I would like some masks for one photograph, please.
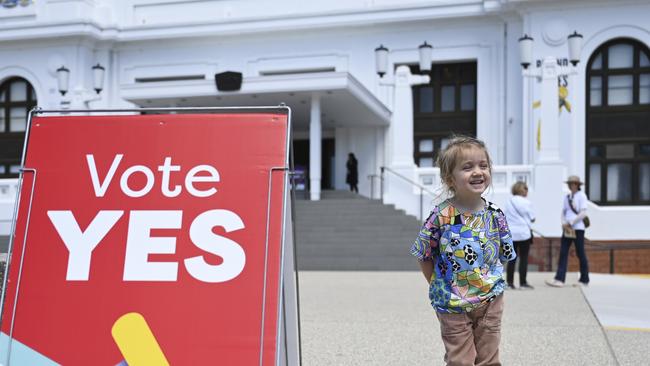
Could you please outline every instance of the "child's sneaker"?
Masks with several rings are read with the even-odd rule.
[[[552,279],[554,280],[546,280],[545,282],[548,286],[555,287],[564,287],[564,283],[556,279]]]
[[[521,290],[534,290],[534,287],[526,283],[525,284],[521,284],[520,287]]]

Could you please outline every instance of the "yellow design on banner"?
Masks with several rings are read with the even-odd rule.
[[[169,363],[165,357],[157,341],[143,316],[138,313],[132,312],[121,316],[114,324],[111,331],[112,335],[126,362],[130,366],[169,366]]]
[[[538,152],[541,148],[541,120],[542,119],[538,120],[538,125],[536,137],[537,147]]]
[[[560,86],[559,89],[559,113],[561,113],[562,109],[564,106],[568,113],[571,113],[571,105],[569,101],[567,99],[569,92],[568,93],[568,88],[565,86]]]
[[[536,147],[537,151],[540,151],[541,147],[541,119],[538,119],[537,125],[536,140]],[[541,101],[534,101],[533,104],[533,109],[540,108],[541,106]]]

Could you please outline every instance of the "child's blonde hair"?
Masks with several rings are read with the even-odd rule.
[[[452,175],[455,167],[463,150],[473,147],[483,150],[485,153],[487,158],[490,175],[492,174],[492,162],[484,142],[474,137],[459,135],[454,135],[450,140],[448,144],[438,155],[437,160],[437,164],[440,170],[440,175],[442,183],[446,186],[450,193],[454,193],[452,182],[453,182]]]

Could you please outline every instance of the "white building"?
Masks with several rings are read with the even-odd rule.
[[[588,239],[650,239],[650,229],[643,224],[650,210],[650,1],[508,0],[331,0],[327,1],[199,0],[3,0],[0,13],[0,235],[8,235],[28,109],[36,105],[45,109],[276,105],[285,102],[293,109],[296,166],[309,167],[312,199],[319,199],[321,189],[345,189],[345,161],[350,151],[359,159],[359,188],[362,195],[379,197],[379,180],[366,179],[385,166],[385,200],[418,215],[421,190],[393,174],[398,173],[434,191],[439,185],[438,170],[432,166],[435,154],[451,132],[473,134],[486,142],[495,165],[490,199],[502,203],[516,179],[528,180],[539,218],[537,228],[546,236],[559,236],[559,214],[566,176],[577,173],[587,183],[584,189],[593,202],[588,212],[594,226],[587,231]],[[540,125],[543,108],[541,82],[521,76],[518,40],[525,33],[534,38],[533,59],[558,58],[561,64],[568,58],[567,36],[576,29],[584,38],[576,75],[560,78],[562,102],[559,120]],[[389,48],[387,80],[403,83],[410,73],[396,75],[397,66],[405,65],[417,72],[418,46],[424,41],[434,46],[430,84],[401,87],[383,84],[376,72],[374,49],[381,44]],[[214,75],[227,71],[241,72],[244,79],[238,91],[217,91]],[[70,71],[66,95],[60,94],[56,71],[63,67]],[[96,93],[92,67],[99,64],[106,69],[101,92]],[[426,193],[422,200],[425,211],[432,198]]]

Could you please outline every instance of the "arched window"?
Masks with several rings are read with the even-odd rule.
[[[18,176],[20,167],[28,113],[33,107],[37,105],[37,101],[33,87],[24,79],[16,77],[5,80],[0,86],[0,178],[13,178]]]
[[[650,205],[650,50],[643,44],[633,39],[614,39],[600,46],[590,58],[587,65],[586,98],[587,103],[586,138],[586,164],[587,194],[592,201],[605,205]]]

